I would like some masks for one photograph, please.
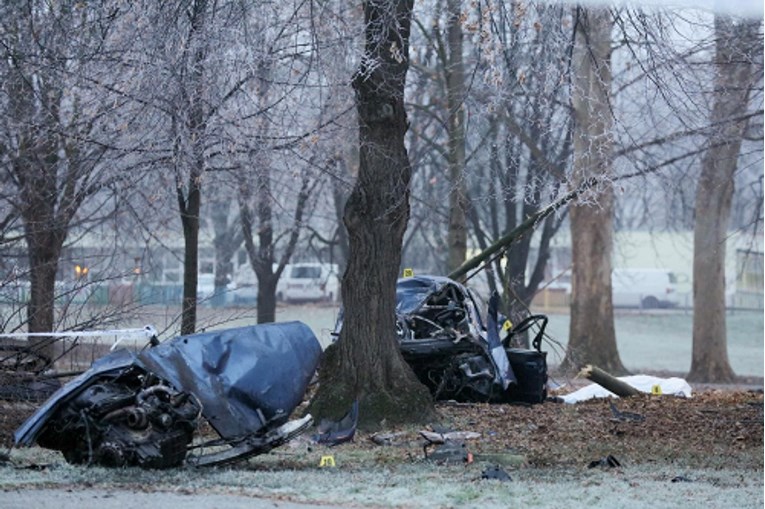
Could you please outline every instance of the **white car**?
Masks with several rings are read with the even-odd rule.
[[[289,302],[308,301],[337,301],[339,292],[339,285],[338,266],[334,264],[327,264],[310,262],[290,264],[286,266],[278,284],[277,293],[277,299]]]
[[[251,267],[248,265],[242,268],[235,274],[234,281],[234,287],[232,291],[232,301],[236,304],[252,304],[257,302],[258,286],[257,278]]]

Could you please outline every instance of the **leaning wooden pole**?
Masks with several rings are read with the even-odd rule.
[[[578,187],[544,208],[531,215],[519,225],[489,246],[480,253],[467,261],[448,275],[450,279],[460,279],[468,273],[502,250],[506,249],[513,243],[519,239],[528,232],[532,230],[543,220],[550,214],[563,207],[576,198],[584,191],[592,187],[597,183],[597,179],[593,178],[582,182]]]

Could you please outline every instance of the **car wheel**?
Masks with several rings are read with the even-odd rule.
[[[642,301],[642,307],[645,309],[655,309],[659,307],[659,302],[657,298],[653,296],[647,296],[649,297],[645,297]]]

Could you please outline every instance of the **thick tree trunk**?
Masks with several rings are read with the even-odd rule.
[[[28,332],[49,332],[53,330],[55,310],[54,306],[56,274],[63,243],[66,237],[66,230],[56,226],[66,220],[67,216],[57,217],[55,206],[57,202],[58,192],[55,167],[57,163],[55,142],[46,136],[34,146],[30,143],[26,148],[29,152],[14,167],[20,183],[21,213],[24,223],[24,228],[30,271],[30,299],[27,305]],[[41,340],[47,343],[48,339]]]
[[[49,249],[45,249],[38,246],[31,245],[28,249],[28,255],[30,262],[30,299],[27,306],[28,332],[48,332],[53,331],[54,315],[55,282],[60,250],[53,252]]]
[[[584,204],[571,206],[570,213],[573,271],[570,331],[566,354],[561,367],[565,370],[576,370],[584,364],[594,364],[617,376],[626,372],[619,357],[615,335],[611,285],[614,191],[607,181],[596,198],[597,204]],[[613,23],[609,9],[579,9],[572,67],[572,102],[575,116],[573,185],[577,186],[591,176],[608,177],[612,172],[612,116],[610,104],[611,67],[611,35]]]
[[[445,69],[446,78],[448,117],[447,125],[448,131],[448,159],[450,188],[449,192],[448,257],[448,270],[454,270],[465,262],[467,250],[467,222],[466,218],[467,202],[467,189],[464,172],[465,162],[465,131],[464,118],[465,82],[462,52],[463,46],[463,35],[461,21],[461,0],[448,0],[447,38],[449,59]]]
[[[57,270],[63,242],[63,237],[52,232],[42,232],[37,228],[30,226],[30,222],[34,224],[34,220],[25,219],[28,257],[30,265],[30,294],[27,306],[27,330],[32,333],[49,332],[54,330],[55,312],[55,286]],[[55,350],[54,346],[56,338],[51,336],[30,338],[29,343],[33,345],[35,351],[50,360],[54,359]],[[30,229],[39,230],[30,235]],[[39,223],[39,227],[47,223]]]
[[[408,44],[413,0],[367,0],[364,5],[366,28],[366,55],[353,81],[359,117],[360,166],[357,181],[347,202],[344,219],[349,235],[350,254],[341,289],[345,310],[343,327],[338,341],[326,351],[320,372],[320,386],[310,411],[318,417],[340,418],[355,400],[359,400],[359,425],[366,428],[376,427],[384,420],[389,424],[424,421],[433,415],[432,400],[426,388],[419,382],[399,353],[395,330],[395,287],[400,265],[401,247],[409,215],[409,189],[411,171],[404,141],[407,125],[403,94],[408,62]]]
[[[257,309],[257,322],[258,324],[275,322],[276,300],[276,286],[279,278],[279,274],[264,274],[258,274]]]
[[[716,382],[731,382],[735,377],[729,362],[727,348],[725,305],[725,267],[726,237],[734,188],[734,176],[746,121],[731,121],[746,113],[750,91],[757,77],[753,67],[753,49],[761,45],[760,22],[750,22],[742,27],[719,15],[715,22],[717,42],[716,54],[717,72],[715,81],[714,102],[710,123],[720,127],[715,129],[708,142],[709,148],[703,157],[701,172],[697,186],[695,208],[693,276],[693,300],[694,306],[692,363],[688,379],[693,381]]]

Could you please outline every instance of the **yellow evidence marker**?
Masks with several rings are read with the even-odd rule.
[[[319,467],[334,467],[336,466],[334,458],[332,455],[324,455],[326,456],[322,456],[320,462]]]

